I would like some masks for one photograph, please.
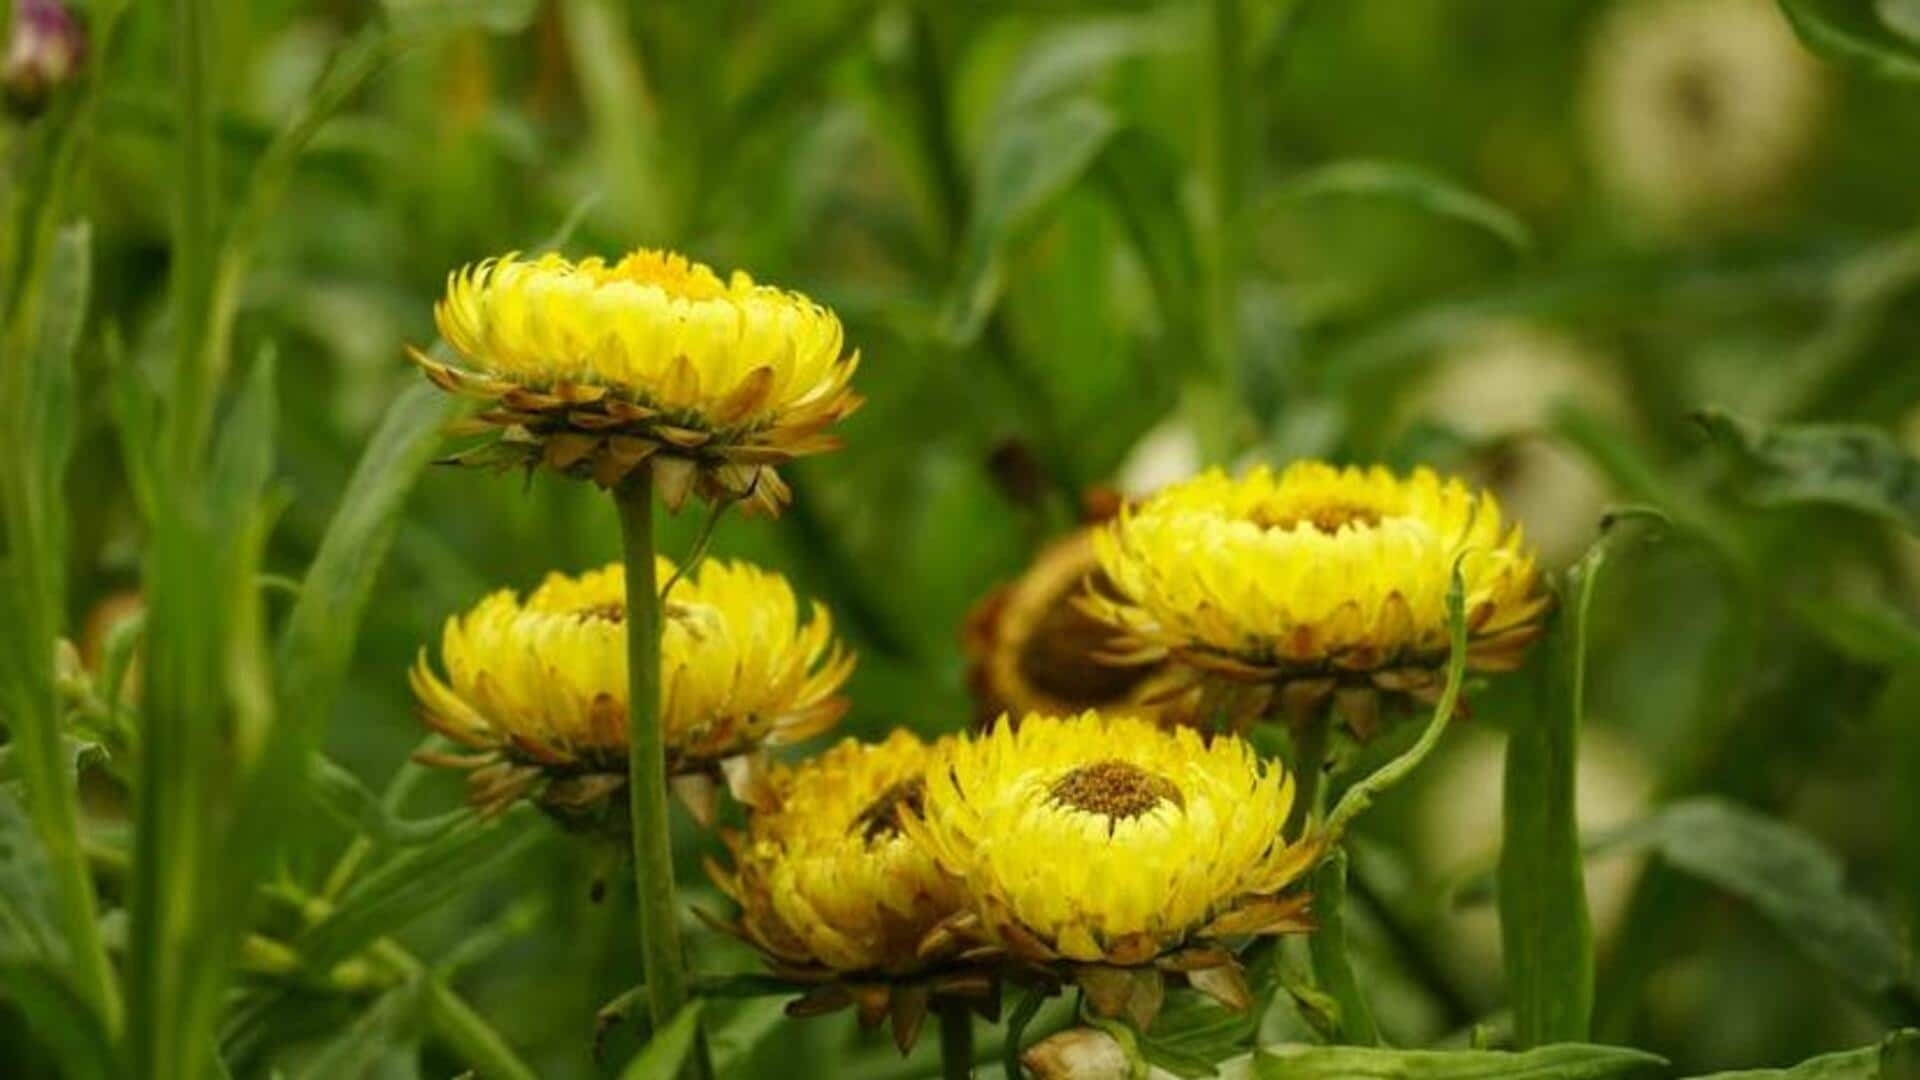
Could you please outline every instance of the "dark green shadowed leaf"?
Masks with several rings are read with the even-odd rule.
[[[1901,944],[1871,907],[1846,888],[1842,864],[1813,838],[1797,828],[1717,798],[1699,798],[1673,804],[1646,821],[1619,831],[1606,844],[1613,850],[1648,849],[1676,868],[1746,901],[1811,958],[1874,999],[1901,993],[1906,990]]]
[[[353,1022],[324,1043],[294,1076],[298,1080],[330,1080],[337,1077],[380,1076],[378,1069],[383,1060],[400,1056],[411,1058],[418,1053],[419,1034],[425,1010],[424,984],[416,979],[381,995]]]
[[[654,1080],[676,1075],[693,1047],[699,1028],[699,1019],[703,1004],[702,1000],[694,999],[679,1009],[668,1023],[657,1032],[647,1045],[622,1071],[622,1080]]]
[[[1692,1077],[1687,1080],[1909,1080],[1920,1071],[1920,1031],[1906,1029],[1891,1034],[1877,1045],[1819,1056],[1789,1068],[1721,1072]]]
[[[325,968],[463,892],[526,849],[545,825],[541,816],[529,806],[521,804],[494,821],[475,820],[451,829],[433,842],[399,856],[352,886],[334,910],[303,934],[296,944],[311,966]]]
[[[1166,144],[1141,131],[1127,130],[1116,133],[1096,161],[1093,175],[1107,195],[1143,263],[1157,299],[1166,337],[1183,349],[1200,338],[1200,283],[1205,279],[1192,223],[1184,212],[1181,191],[1183,176],[1180,160]]]
[[[470,816],[467,811],[457,810],[422,820],[400,819],[389,813],[379,796],[366,787],[354,774],[322,755],[316,754],[310,758],[310,781],[317,804],[333,820],[379,844],[398,847],[414,846],[431,842]]]
[[[1780,0],[1780,6],[1802,42],[1811,50],[1836,63],[1882,78],[1920,81],[1920,37],[1915,37],[1911,12],[1885,0]]]
[[[113,1066],[110,1041],[94,1010],[71,989],[69,981],[59,970],[43,962],[26,960],[0,952],[0,998],[22,1012],[34,1036],[52,1051],[60,1063],[60,1075],[68,1080],[104,1080],[119,1074]],[[14,1056],[10,1050],[0,1065]]]
[[[1255,1074],[1263,1080],[1600,1080],[1657,1075],[1665,1061],[1655,1055],[1627,1048],[1582,1044],[1557,1044],[1520,1053],[1488,1051],[1405,1051],[1349,1047],[1287,1047],[1264,1049],[1255,1058]]]
[[[1800,503],[1836,504],[1873,514],[1920,533],[1920,460],[1900,447],[1889,434],[1871,427],[1838,424],[1765,426],[1712,408],[1696,412],[1695,418],[1719,444],[1731,450],[1745,469],[1743,491],[1750,500],[1766,506]]]
[[[974,187],[976,205],[964,239],[960,269],[950,286],[940,319],[941,333],[955,346],[970,344],[980,336],[1004,286],[1004,256],[1008,247],[1037,223],[1049,206],[1077,184],[1119,128],[1117,118],[1103,105],[1076,98],[1012,119],[994,133],[982,157]]]
[[[1333,197],[1356,197],[1397,200],[1427,212],[1480,229],[1518,254],[1530,253],[1534,246],[1532,234],[1521,220],[1504,208],[1431,171],[1406,163],[1357,160],[1335,162],[1310,169],[1270,190],[1266,198],[1267,209]]]

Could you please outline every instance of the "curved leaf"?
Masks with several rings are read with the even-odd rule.
[[[1819,424],[1769,426],[1737,417],[1718,409],[1707,407],[1693,416],[1718,443],[1731,449],[1744,467],[1743,492],[1751,501],[1767,506],[1800,503],[1818,503],[1845,506],[1886,519],[1920,533],[1920,460],[1905,450],[1885,431],[1861,425]]]
[[[1266,207],[1311,201],[1331,197],[1366,197],[1399,200],[1435,215],[1464,223],[1485,231],[1518,254],[1531,253],[1535,244],[1529,228],[1514,213],[1434,172],[1406,163],[1355,160],[1334,162],[1308,170],[1268,191]]]
[[[1797,828],[1720,799],[1702,797],[1673,804],[1646,821],[1615,834],[1609,847],[1650,849],[1675,868],[1706,881],[1749,903],[1811,958],[1870,995],[1895,993],[1905,985],[1901,944],[1872,907],[1846,888],[1842,864],[1813,838]]]
[[[1119,128],[1111,110],[1091,100],[1073,99],[1014,118],[996,130],[981,159],[975,184],[973,217],[967,228],[959,270],[950,286],[940,318],[941,334],[957,347],[970,344],[980,336],[1004,286],[1005,250],[1040,219],[1044,212],[1080,180]]]
[[[658,1031],[643,1050],[626,1066],[621,1075],[623,1080],[659,1080],[677,1075],[693,1047],[698,1033],[703,1002],[696,998],[680,1008],[669,1022]]]
[[[1802,42],[1810,49],[1836,63],[1880,77],[1920,81],[1920,38],[1914,37],[1915,17],[1907,6],[1886,0],[1871,6],[1863,0],[1780,0],[1780,6]]]

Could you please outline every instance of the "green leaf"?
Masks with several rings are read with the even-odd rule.
[[[1883,1080],[1908,1080],[1920,1065],[1920,1031],[1906,1029],[1889,1034],[1881,1043],[1869,1047],[1819,1056],[1787,1069],[1767,1069],[1721,1072],[1693,1077],[1688,1080]]]
[[[1005,252],[1036,224],[1051,206],[1078,183],[1118,130],[1118,121],[1107,107],[1078,97],[1012,119],[994,131],[982,157],[974,186],[975,204],[965,237],[960,268],[949,288],[940,319],[941,332],[955,347],[970,344],[979,337],[1004,287]]]
[[[1431,171],[1407,163],[1355,160],[1334,162],[1307,170],[1269,190],[1263,203],[1267,209],[1333,197],[1366,197],[1400,201],[1432,214],[1481,229],[1518,254],[1531,254],[1535,243],[1528,227],[1508,210]]]
[[[404,32],[442,32],[465,29],[478,29],[499,34],[517,34],[529,25],[538,6],[535,0],[383,0],[383,6],[395,28]]]
[[[1319,926],[1308,940],[1315,981],[1338,1005],[1340,1041],[1360,1045],[1378,1045],[1380,1037],[1371,1008],[1350,965],[1344,919],[1348,859],[1344,848],[1335,848],[1316,871],[1312,887],[1313,912]]]
[[[703,1002],[696,998],[680,1008],[664,1027],[660,1029],[638,1055],[630,1061],[621,1074],[623,1080],[650,1080],[675,1076],[687,1059],[697,1037]]]
[[[284,708],[290,721],[311,729],[325,727],[350,662],[358,630],[379,571],[392,544],[406,499],[442,439],[441,429],[461,409],[456,399],[423,382],[407,389],[394,401],[364,451],[302,584],[301,594],[289,617],[278,648]]]
[[[1920,0],[1877,0],[1876,11],[1887,26],[1911,42],[1920,45]]]
[[[1748,903],[1810,957],[1873,998],[1898,992],[1905,988],[1901,944],[1872,907],[1846,888],[1842,864],[1813,838],[1797,828],[1720,799],[1708,797],[1676,802],[1647,820],[1617,832],[1607,841],[1610,849],[1650,849],[1675,868],[1710,883]]]
[[[309,781],[320,808],[339,824],[380,844],[399,847],[429,843],[472,815],[467,810],[458,810],[420,821],[400,820],[389,814],[381,798],[369,789],[352,773],[323,755],[315,754],[309,760]]]
[[[1167,338],[1183,348],[1200,339],[1200,285],[1205,278],[1192,224],[1185,213],[1182,196],[1183,170],[1178,156],[1165,143],[1141,131],[1129,128],[1114,135],[1095,163],[1094,175],[1109,199],[1141,259],[1158,300]]]
[[[1609,528],[1569,572],[1560,596],[1572,607],[1550,615],[1546,639],[1534,660],[1538,691],[1533,716],[1517,720],[1510,734],[1505,761],[1503,840],[1498,872],[1503,953],[1517,1041],[1523,1047],[1584,1040],[1590,1035],[1595,979],[1592,924],[1586,901],[1583,855],[1576,809],[1576,762],[1584,709],[1587,624],[1598,574],[1619,531]]]
[[[1003,1053],[1003,1065],[1007,1078],[1021,1077],[1024,1072],[1020,1059],[1024,1049],[1025,1030],[1038,1013],[1045,1000],[1045,995],[1038,987],[1030,987],[1025,992],[1007,1019]]]
[[[19,797],[21,785],[17,782],[0,783],[0,958],[17,961],[34,960],[51,964],[66,956],[58,935],[55,902],[50,888],[46,856]]]
[[[423,980],[413,980],[385,993],[353,1022],[322,1044],[318,1051],[294,1074],[295,1080],[326,1080],[337,1077],[362,1077],[375,1075],[376,1066],[383,1060],[400,1054],[411,1057],[417,1053],[420,1031],[426,1008]]]
[[[1492,1051],[1407,1051],[1366,1048],[1289,1046],[1263,1049],[1255,1058],[1255,1075],[1263,1080],[1604,1080],[1645,1075],[1667,1063],[1657,1056],[1634,1049],[1586,1044],[1555,1044],[1520,1053]]]
[[[1780,5],[1801,41],[1811,50],[1836,63],[1887,79],[1920,80],[1920,41],[1911,9],[1902,4],[1879,0],[1877,12],[1862,0],[1780,0]]]
[[[309,928],[295,945],[313,968],[324,969],[463,892],[529,847],[543,826],[543,819],[529,806],[521,804],[494,821],[475,820],[452,829],[433,842],[404,853],[355,883],[332,912]]]
[[[1803,596],[1792,601],[1792,609],[1803,624],[1814,630],[1835,650],[1857,662],[1888,667],[1911,665],[1920,671],[1920,628],[1909,614],[1897,605],[1878,599],[1833,599]]]
[[[55,968],[47,963],[0,956],[0,996],[20,1011],[33,1034],[52,1051],[59,1063],[61,1076],[74,1080],[105,1080],[118,1074],[111,1057],[112,1042],[94,1010],[72,990],[66,978]]]
[[[1710,407],[1693,415],[1715,440],[1732,451],[1745,470],[1743,492],[1753,502],[1767,506],[1807,503],[1838,505],[1869,513],[1920,533],[1920,462],[1882,429],[1844,424],[1764,425]]]

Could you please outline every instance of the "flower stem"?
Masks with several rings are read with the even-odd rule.
[[[943,1080],[968,1080],[972,1075],[972,1028],[971,1017],[964,1005],[950,1003],[939,1006],[939,1017]]]
[[[686,977],[678,927],[668,809],[664,734],[661,713],[661,611],[656,580],[651,471],[641,468],[613,493],[621,522],[626,581],[626,617],[629,675],[629,807],[643,959],[651,1017],[656,1029],[664,1026],[687,1000]],[[710,1075],[703,1052],[695,1054],[694,1074]]]
[[[1296,786],[1295,799],[1286,828],[1286,835],[1300,838],[1309,822],[1319,817],[1320,784],[1324,773],[1332,723],[1330,712],[1322,706],[1311,717],[1294,729],[1294,759],[1291,764]]]

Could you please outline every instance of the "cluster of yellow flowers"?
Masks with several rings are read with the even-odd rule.
[[[1251,1001],[1234,948],[1249,937],[1311,929],[1303,880],[1326,845],[1287,768],[1262,758],[1234,729],[1270,716],[1325,723],[1336,712],[1362,738],[1380,721],[1381,701],[1432,700],[1451,650],[1448,597],[1456,576],[1464,592],[1468,664],[1485,671],[1512,668],[1539,631],[1548,601],[1518,528],[1504,523],[1494,499],[1422,469],[1408,475],[1307,463],[1231,478],[1215,471],[1172,486],[1047,549],[1029,574],[982,605],[967,633],[985,724],[929,743],[902,729],[875,744],[847,740],[799,764],[766,764],[766,749],[825,732],[842,715],[852,662],[819,603],[807,615],[782,577],[744,564],[707,562],[684,575],[662,557],[661,722],[667,772],[704,821],[721,778],[746,810],[744,828],[721,830],[732,861],[708,871],[740,913],[709,921],[753,945],[798,992],[797,1015],[854,1006],[868,1025],[888,1019],[905,1049],[933,1002],[965,1003],[991,1013],[1002,978],[1050,989],[1076,984],[1096,1013],[1150,1025],[1171,980],[1241,1009]],[[617,487],[638,469],[658,479],[670,507],[690,493],[777,510],[785,497],[772,466],[830,445],[824,428],[854,407],[837,319],[808,300],[646,251],[614,264],[506,257],[455,274],[437,316],[465,368],[415,356],[437,384],[490,401],[470,430],[497,434],[482,460],[542,465]],[[491,811],[525,796],[572,826],[627,828],[616,799],[629,780],[629,596],[617,564],[576,577],[554,574],[525,598],[499,591],[445,625],[439,675],[423,653],[411,676],[427,724],[462,748],[423,759],[470,770],[472,800]]]

